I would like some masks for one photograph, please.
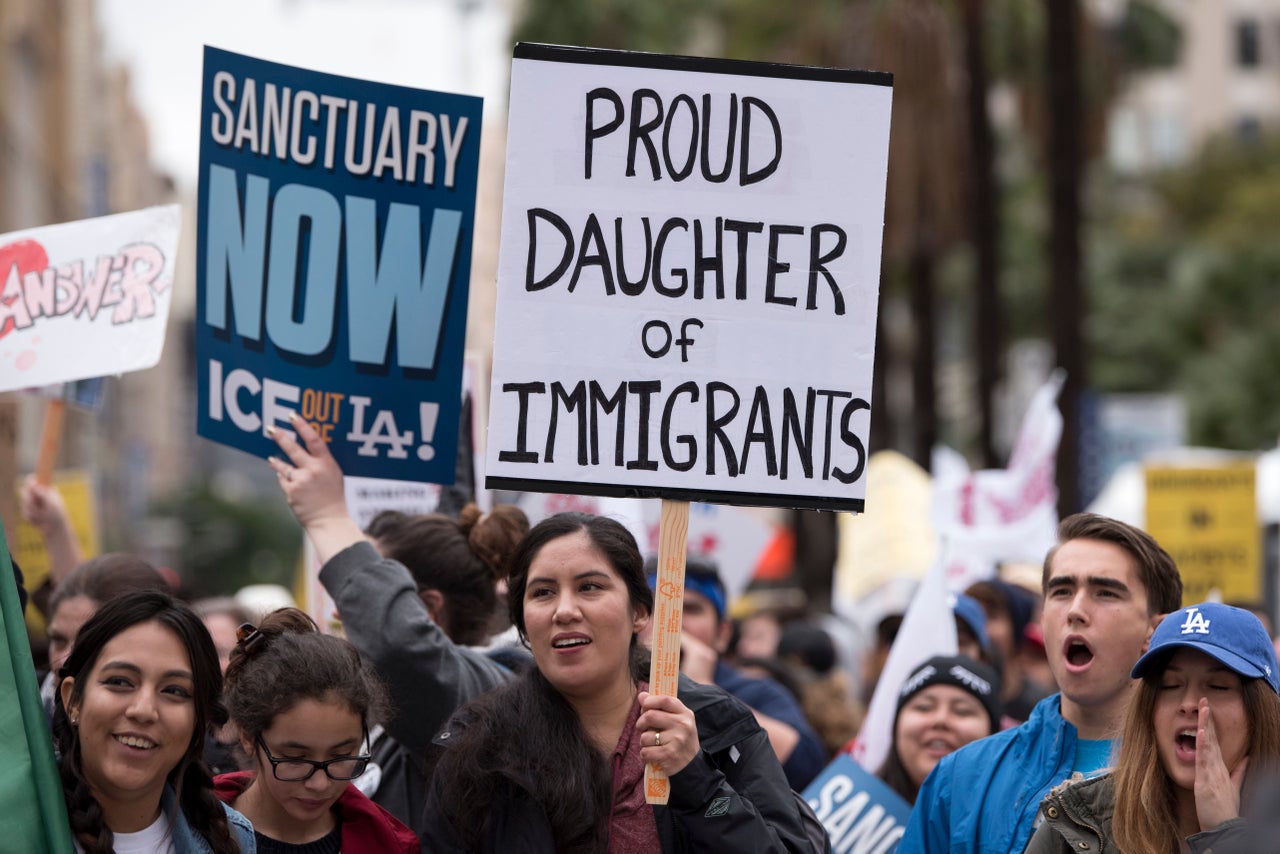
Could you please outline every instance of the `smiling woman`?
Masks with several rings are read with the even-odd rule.
[[[251,827],[242,815],[218,803],[201,754],[210,723],[224,723],[227,714],[218,701],[222,681],[213,642],[196,614],[160,591],[139,591],[112,598],[79,631],[74,648],[61,670],[53,724],[63,788],[77,852],[113,852],[117,847],[177,854],[230,854],[255,851]]]
[[[938,656],[925,661],[905,680],[899,696],[890,751],[878,775],[909,804],[913,804],[923,781],[942,757],[977,739],[990,735],[998,730],[1001,715],[999,677],[991,667],[964,656]]]

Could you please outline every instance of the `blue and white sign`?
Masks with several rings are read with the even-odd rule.
[[[479,98],[367,82],[285,66],[206,47],[202,96],[197,277],[198,434],[265,458],[279,449],[265,434],[267,426],[286,427],[288,412],[296,411],[316,428],[347,475],[449,484],[454,478],[482,106]]]
[[[829,833],[834,854],[844,854],[855,851],[861,854],[888,854],[897,850],[898,844],[904,833],[911,807],[881,780],[863,768],[848,753],[842,753],[801,793]]]

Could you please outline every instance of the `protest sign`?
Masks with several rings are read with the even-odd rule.
[[[882,781],[861,766],[848,754],[841,754],[804,790],[803,795],[829,834],[833,854],[856,852],[863,854],[888,854],[896,850],[905,830],[911,807]]]
[[[0,392],[116,374],[153,367],[160,359],[168,315],[180,223],[179,206],[168,205],[0,235],[0,377]]]
[[[1192,603],[1204,601],[1215,594],[1225,601],[1253,601],[1263,598],[1262,534],[1257,517],[1256,463],[1251,459],[1239,459],[1216,466],[1188,467],[1148,464],[1146,468],[1146,530],[1167,550],[1177,564],[1183,583],[1183,601]]]
[[[852,510],[863,507],[892,81],[887,74],[521,44],[514,57],[486,472],[488,488]]]
[[[279,452],[265,428],[286,428],[288,411],[296,411],[316,428],[347,475],[451,484],[454,476],[481,116],[481,99],[368,82],[285,66],[206,47],[201,130],[197,308],[198,434],[263,457]]]

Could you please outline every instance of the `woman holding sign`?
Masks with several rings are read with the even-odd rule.
[[[635,540],[622,524],[604,517],[565,512],[541,522],[522,540],[510,564],[508,604],[511,618],[535,659],[535,669],[463,708],[436,741],[444,750],[433,779],[427,814],[426,850],[507,851],[681,851],[693,848],[752,851],[812,851],[797,802],[761,728],[749,710],[721,689],[681,679],[679,697],[648,694],[645,676],[649,667],[636,637],[649,621],[654,605]],[[645,803],[644,764],[658,765],[670,778],[670,801],[665,807]]]
[[[1115,768],[1106,775],[1063,785],[1049,794],[1040,807],[1044,821],[1025,850],[1037,853],[1116,849],[1131,854],[1162,854],[1166,852],[1255,851],[1274,850],[1274,831],[1266,840],[1252,834],[1241,813],[1258,781],[1274,786],[1280,765],[1280,668],[1270,636],[1253,613],[1218,603],[1205,603],[1169,613],[1155,630],[1148,649],[1131,671],[1139,682],[1127,708]]]

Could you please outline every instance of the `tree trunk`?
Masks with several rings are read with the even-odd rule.
[[[916,337],[913,367],[913,410],[915,445],[914,460],[925,469],[929,469],[933,446],[937,442],[936,387],[935,366],[936,362],[934,292],[934,258],[926,241],[921,241],[912,254],[910,266],[911,309]]]
[[[969,201],[972,230],[971,234],[976,258],[975,284],[976,312],[975,325],[978,399],[980,412],[980,450],[984,467],[992,469],[1001,465],[994,448],[994,393],[1000,378],[1000,357],[1002,350],[1002,313],[999,287],[998,194],[994,173],[994,147],[987,105],[988,85],[985,62],[984,13],[985,0],[963,0],[964,59],[967,75],[966,103],[968,118],[970,169]]]
[[[1080,190],[1082,167],[1080,130],[1082,125],[1079,42],[1079,10],[1077,0],[1048,0],[1048,138],[1047,152],[1051,183],[1050,284],[1051,321],[1058,365],[1066,370],[1066,380],[1058,402],[1064,419],[1057,469],[1059,515],[1064,516],[1079,510],[1078,459],[1078,409],[1085,378],[1082,321],[1085,309],[1081,272],[1080,222],[1081,217]]]

